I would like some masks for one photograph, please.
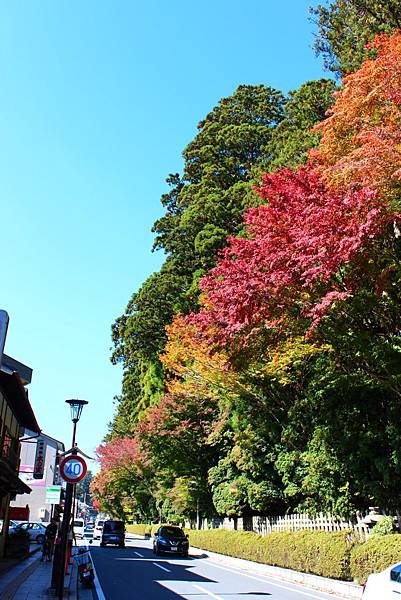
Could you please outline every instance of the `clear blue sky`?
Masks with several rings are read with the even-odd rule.
[[[0,169],[1,287],[0,307],[9,312],[10,323],[5,352],[34,368],[33,379],[29,389],[31,402],[43,431],[69,445],[72,429],[64,399],[78,397],[89,400],[78,427],[78,444],[90,454],[103,438],[114,410],[113,397],[120,392],[121,369],[110,364],[111,324],[124,310],[131,295],[162,262],[161,254],[152,254],[151,224],[162,214],[160,196],[166,189],[165,176],[182,168],[181,152],[196,133],[196,125],[222,97],[231,95],[239,84],[267,84],[287,92],[308,80],[324,76],[321,65],[312,52],[313,29],[308,13],[309,0],[206,0],[196,3],[180,0],[139,2],[135,0],[30,1],[0,3]]]

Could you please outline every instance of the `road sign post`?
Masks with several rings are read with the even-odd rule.
[[[64,579],[66,563],[68,538],[70,522],[74,485],[80,481],[85,477],[87,470],[87,466],[85,461],[82,457],[78,456],[76,447],[74,447],[71,454],[63,459],[60,464],[60,477],[67,482],[65,502],[63,514],[63,519],[61,529],[61,536],[59,554],[59,566],[60,572],[55,574],[57,579],[56,592],[59,600],[63,600],[64,588]]]

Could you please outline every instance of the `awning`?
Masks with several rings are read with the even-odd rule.
[[[30,487],[17,476],[15,476],[11,479],[13,480],[9,482],[9,490],[11,494],[23,494],[28,493],[29,495],[32,491]]]
[[[21,480],[18,476],[8,465],[3,462],[0,462],[0,498],[8,494],[14,495],[27,493],[30,494],[32,490],[26,483]]]
[[[29,401],[27,393],[17,372],[15,372],[11,375],[0,371],[0,387],[2,390],[10,407],[21,426],[30,430],[36,433],[40,433],[40,429]]]

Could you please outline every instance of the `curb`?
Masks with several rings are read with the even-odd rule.
[[[269,576],[292,583],[300,584],[318,591],[334,594],[349,599],[361,599],[363,590],[362,586],[349,582],[345,582],[341,581],[282,568],[255,562],[212,552],[191,546],[189,551],[202,551],[205,558],[209,558],[217,562],[228,564],[231,566]]]
[[[0,594],[0,600],[11,600],[18,589],[24,582],[37,568],[40,562],[39,556],[35,557],[37,551],[35,550],[23,561],[5,574],[1,579],[1,584],[3,588]]]

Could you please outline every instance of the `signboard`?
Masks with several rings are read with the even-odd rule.
[[[87,466],[85,461],[82,457],[75,455],[67,457],[60,463],[60,474],[62,478],[69,483],[73,484],[78,482],[82,480],[85,476],[87,471]]]
[[[59,504],[60,502],[61,490],[61,486],[57,485],[53,486],[47,487],[46,488],[45,504]]]
[[[9,519],[11,520],[22,521],[29,521],[29,517],[30,511],[28,504],[24,507],[11,507],[10,505],[9,512]]]
[[[9,319],[8,313],[4,310],[0,310],[0,368],[1,366],[3,353],[4,351],[5,342],[7,334]]]
[[[38,437],[36,445],[36,449],[34,466],[33,471],[33,479],[43,479],[44,469],[45,463],[46,447],[46,443],[43,437]]]
[[[19,477],[30,487],[46,487],[46,470],[45,468],[41,478],[33,479],[33,465],[27,465],[21,464],[19,472]]]

